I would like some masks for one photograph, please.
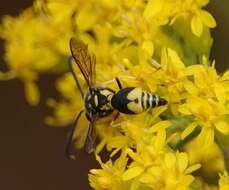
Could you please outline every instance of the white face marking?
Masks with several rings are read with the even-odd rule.
[[[98,96],[96,94],[94,97],[94,101],[96,108],[98,105]]]

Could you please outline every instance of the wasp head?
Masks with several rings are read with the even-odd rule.
[[[96,89],[92,89],[86,94],[85,99],[85,106],[87,118],[90,120],[90,119],[93,115],[97,115],[99,117],[104,117],[110,115],[113,111],[113,109],[111,105],[111,99],[115,92],[112,90],[108,88],[94,88]]]

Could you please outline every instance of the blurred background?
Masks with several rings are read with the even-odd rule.
[[[44,117],[52,112],[47,109],[45,101],[48,97],[57,97],[57,93],[54,86],[55,76],[42,76],[39,82],[39,86],[42,93],[40,104],[36,107],[32,107],[27,104],[24,97],[23,86],[21,82],[17,80],[4,81],[0,81],[0,136],[0,189],[9,190],[13,189],[18,190],[45,190],[80,189],[85,190],[90,189],[88,184],[87,175],[89,169],[97,167],[96,163],[92,156],[88,155],[81,151],[79,153],[76,161],[70,161],[65,159],[63,150],[64,142],[68,128],[58,128],[46,126],[43,121]],[[211,59],[215,59],[218,71],[221,72],[229,68],[229,14],[228,10],[229,4],[229,0],[212,0],[208,7],[209,11],[214,15],[218,25],[213,31],[214,44],[212,50]],[[6,14],[17,15],[22,10],[32,4],[32,0],[8,0],[0,3],[0,17]],[[5,69],[3,62],[3,53],[4,55],[3,41],[0,41],[0,69]]]
[[[47,110],[46,101],[49,96],[57,97],[57,93],[54,86],[55,76],[43,76],[39,81],[39,87],[42,92],[42,98],[40,104],[36,107],[32,107],[28,105],[24,97],[23,84],[18,80],[0,81],[0,131],[0,189],[9,190],[63,190],[78,189],[85,190],[90,189],[88,184],[87,175],[90,168],[96,168],[96,163],[91,155],[88,155],[82,151],[78,153],[77,161],[67,160],[64,155],[64,142],[68,128],[53,127],[47,126],[43,122],[45,115],[51,114],[51,110]],[[6,14],[17,15],[22,10],[32,4],[32,0],[9,0],[0,2],[0,17]],[[3,44],[3,40],[0,43],[0,61],[1,59],[0,70],[4,69],[3,58],[4,51]]]

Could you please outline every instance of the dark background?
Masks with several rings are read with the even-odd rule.
[[[64,142],[68,128],[49,127],[45,125],[43,121],[45,116],[51,114],[51,110],[47,110],[45,101],[49,97],[55,97],[57,93],[54,86],[55,76],[42,76],[39,82],[40,91],[42,92],[42,99],[38,107],[32,107],[27,104],[24,97],[23,84],[18,80],[0,81],[0,167],[0,190],[69,190],[73,189],[78,190],[85,190],[90,189],[89,186],[87,176],[89,169],[97,167],[92,155],[88,155],[81,151],[79,152],[76,161],[67,160],[64,156]],[[32,0],[8,0],[0,3],[0,16],[7,14],[16,15],[22,10],[32,4]],[[4,50],[2,40],[0,46],[0,57],[1,63],[0,68],[2,68]]]
[[[86,154],[82,151],[79,154],[76,161],[69,161],[64,158],[63,146],[67,130],[67,128],[58,128],[46,126],[43,122],[44,117],[50,112],[45,105],[46,98],[51,96],[53,97],[58,96],[54,86],[55,76],[43,76],[39,82],[39,86],[42,93],[42,97],[41,102],[38,107],[32,107],[27,104],[24,98],[23,86],[21,82],[17,80],[4,81],[0,81],[0,171],[0,189],[7,190],[71,190],[69,189],[85,190],[90,189],[88,184],[87,175],[90,168],[97,167],[93,157]],[[216,19],[218,24],[217,28],[213,30],[214,45],[211,57],[216,59],[217,68],[221,72],[228,68],[229,58],[229,26],[229,15],[226,10],[229,6],[229,1],[225,0],[223,1],[213,0],[208,7],[210,11]],[[9,0],[0,3],[0,16],[7,14],[13,15],[17,15],[20,11],[32,4],[32,0]],[[3,62],[2,56],[4,52],[1,40],[0,45],[0,61]]]

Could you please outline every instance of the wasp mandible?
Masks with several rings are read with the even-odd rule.
[[[84,107],[78,114],[71,128],[68,133],[65,145],[65,153],[68,158],[75,158],[70,149],[73,141],[73,135],[79,119],[83,112],[85,112],[87,118],[90,123],[86,138],[85,145],[86,152],[91,153],[95,150],[95,143],[96,137],[95,124],[98,119],[109,116],[116,110],[118,114],[114,117],[117,118],[119,113],[130,114],[138,114],[143,112],[150,108],[167,104],[166,100],[158,96],[142,90],[141,88],[135,87],[127,87],[123,88],[120,81],[116,76],[116,81],[119,88],[119,91],[116,92],[112,89],[105,87],[95,86],[95,80],[96,75],[95,70],[96,62],[96,58],[94,54],[89,52],[88,45],[80,41],[75,38],[70,38],[70,46],[71,54],[73,58],[84,78],[88,87],[88,90],[86,94],[84,94],[76,74],[74,71],[71,61],[69,61],[69,67],[72,74],[75,80],[77,86],[84,101]]]

